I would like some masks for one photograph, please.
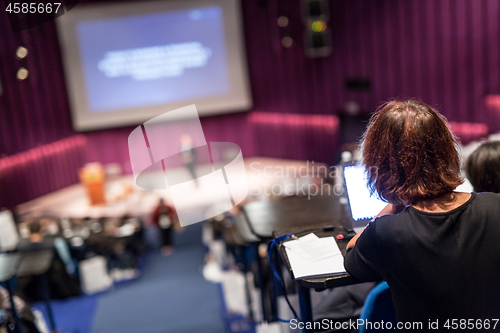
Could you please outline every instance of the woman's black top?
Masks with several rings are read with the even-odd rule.
[[[500,319],[500,195],[491,193],[473,193],[470,199],[460,207],[444,213],[431,213],[420,211],[410,206],[399,214],[382,216],[369,224],[345,258],[345,269],[353,276],[363,281],[385,280],[389,284],[398,321],[419,321],[423,323],[423,330],[427,329],[429,320],[439,320],[439,331],[445,330],[443,326],[447,320],[458,319]],[[500,321],[494,331],[492,326],[487,332],[500,331]]]

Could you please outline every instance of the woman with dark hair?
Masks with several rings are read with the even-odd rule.
[[[418,331],[431,330],[428,323],[438,321],[438,331],[442,331],[457,320],[474,319],[474,325],[465,327],[480,330],[476,323],[484,324],[488,320],[497,319],[500,311],[500,195],[489,193],[461,193],[453,190],[463,182],[460,172],[460,163],[456,141],[443,116],[424,103],[413,100],[387,102],[373,116],[362,140],[362,162],[367,169],[370,189],[390,204],[383,212],[394,214],[400,210],[396,207],[405,207],[398,215],[385,215],[377,218],[349,242],[345,263],[346,270],[361,281],[386,280],[390,287],[398,321],[403,322],[421,322],[422,326]]]
[[[495,141],[489,142],[483,144],[468,157],[466,164],[466,170],[467,176],[474,188],[475,192],[491,192],[500,193],[500,141]]]

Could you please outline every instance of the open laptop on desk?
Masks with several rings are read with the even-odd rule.
[[[367,175],[363,166],[358,164],[347,164],[343,166],[343,174],[347,192],[348,201],[353,221],[353,228],[356,233],[360,232],[372,219],[380,213],[387,204],[387,203],[378,198],[377,194],[371,195],[367,185]]]

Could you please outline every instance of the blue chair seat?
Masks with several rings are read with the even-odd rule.
[[[359,319],[363,319],[365,324],[358,326],[359,333],[382,332],[397,332],[396,326],[397,322],[396,318],[390,290],[388,285],[385,281],[380,283],[368,294]],[[373,324],[382,322],[383,319],[384,323],[384,327],[388,327],[387,323],[392,322],[392,329],[380,329],[370,325],[366,325],[367,321]]]

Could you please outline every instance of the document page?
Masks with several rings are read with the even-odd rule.
[[[289,241],[284,243],[285,249],[295,278],[298,279],[308,277],[313,277],[344,273],[345,271],[343,263],[344,259],[334,237],[328,237],[318,238],[315,234],[311,233],[296,240]]]

